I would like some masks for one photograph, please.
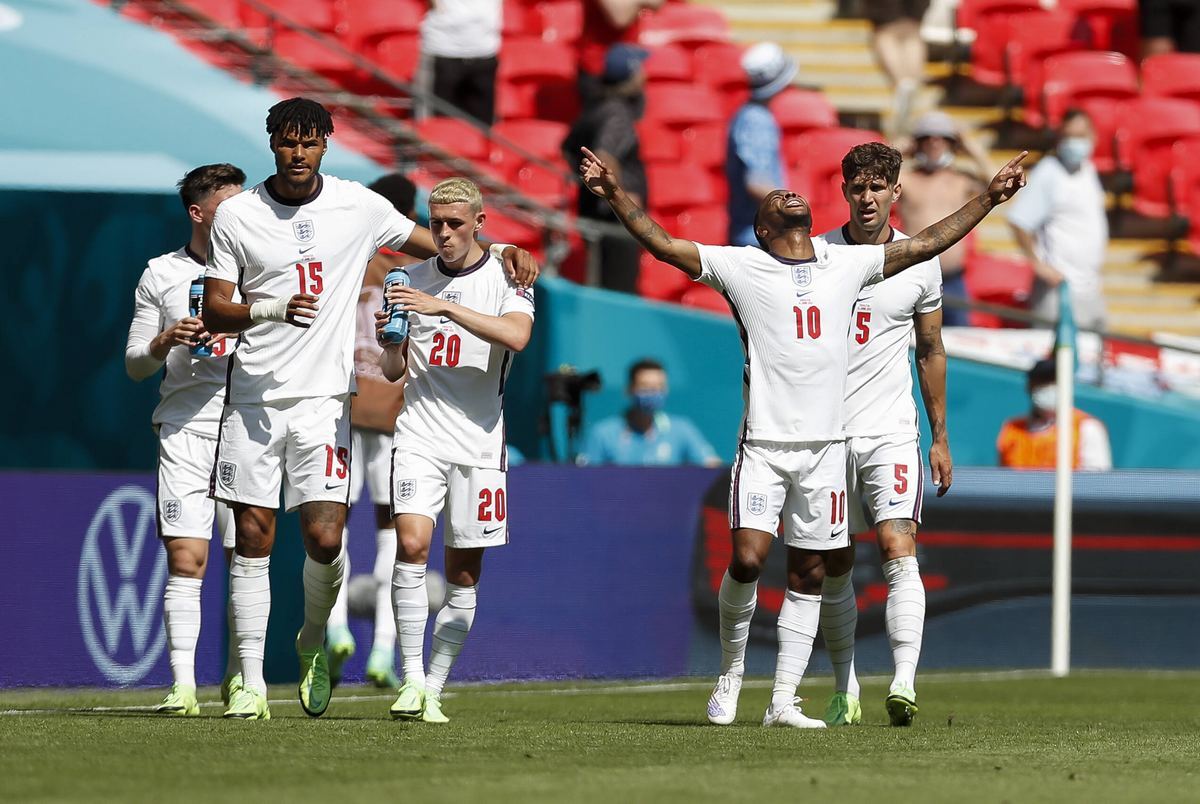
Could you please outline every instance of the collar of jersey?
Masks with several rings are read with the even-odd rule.
[[[298,207],[313,201],[319,196],[323,189],[323,176],[317,173],[317,185],[314,191],[308,196],[302,199],[294,200],[284,198],[276,194],[272,187],[269,178],[263,182],[264,188],[273,201],[283,206]]]
[[[852,238],[849,227],[849,223],[845,223],[841,229],[843,238],[846,242],[847,245],[862,245]],[[895,242],[897,230],[889,225],[890,231],[890,235],[887,242]]]
[[[192,260],[201,266],[205,266],[206,264],[205,260],[201,259],[190,247],[190,245],[185,245],[184,248],[185,254]]]
[[[488,251],[484,249],[483,256],[477,262],[458,271],[453,271],[447,267],[440,256],[436,257],[436,264],[439,271],[444,275],[451,278],[465,276],[470,274],[481,268],[486,262],[490,255]]]

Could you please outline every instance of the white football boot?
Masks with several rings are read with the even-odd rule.
[[[707,715],[709,722],[715,725],[729,725],[735,721],[739,697],[742,684],[742,676],[727,673],[719,677],[707,704]]]

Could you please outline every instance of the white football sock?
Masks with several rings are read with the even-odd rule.
[[[435,621],[429,669],[426,680],[427,695],[440,696],[454,662],[461,650],[475,618],[477,597],[477,586],[462,586],[447,583],[447,596],[446,603],[438,614]]]
[[[858,617],[857,603],[852,582],[852,572],[841,576],[826,576],[823,583],[820,616],[820,627],[834,671],[836,691],[860,697],[861,689],[854,669],[855,635]]]
[[[757,582],[741,583],[733,579],[727,571],[722,580],[718,596],[720,619],[720,637],[722,653],[721,675],[730,674],[740,676],[744,674],[744,659],[750,625],[756,606],[756,596]]]
[[[231,596],[227,596],[227,604],[226,608],[227,616],[227,659],[225,671],[225,676],[229,677],[241,672],[240,662],[238,657],[236,641],[234,635],[235,631],[234,626],[234,610]]]
[[[297,640],[297,645],[301,648],[309,650],[323,646],[327,621],[343,582],[343,573],[346,562],[346,551],[344,543],[341,552],[328,564],[323,564],[306,555],[303,573],[304,601],[305,620]]]
[[[402,667],[405,680],[421,686],[426,684],[423,659],[423,648],[429,608],[428,595],[426,588],[426,565],[395,561],[391,587]]]
[[[915,690],[915,674],[921,648],[926,603],[925,590],[920,575],[916,556],[905,556],[888,561],[882,565],[883,574],[888,586],[885,619],[886,629],[893,654],[895,676],[891,686],[892,691],[903,686]]]
[[[372,652],[385,650],[390,654],[394,655],[396,640],[396,620],[392,603],[391,582],[396,552],[396,533],[394,527],[378,529],[376,536],[377,550],[373,574],[378,583],[375,610],[375,625]]]
[[[776,670],[771,701],[772,709],[778,710],[792,703],[808,665],[819,624],[821,604],[821,595],[804,595],[788,589],[778,617],[778,636],[779,644]]]
[[[167,580],[164,595],[163,616],[169,652],[170,663],[175,683],[195,688],[195,656],[201,621],[201,579],[170,575]]]
[[[328,615],[326,627],[348,627],[348,583],[342,582],[333,606]],[[344,558],[343,579],[349,579],[351,572],[350,560],[347,546],[349,537],[348,529],[343,530],[343,554]]]
[[[243,686],[266,694],[266,686],[263,674],[264,648],[271,603],[271,593],[269,571],[270,557],[249,558],[234,554],[230,569],[230,594],[234,617],[234,637],[243,675]]]

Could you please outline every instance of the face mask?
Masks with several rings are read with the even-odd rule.
[[[1092,155],[1094,146],[1090,139],[1082,137],[1069,137],[1062,140],[1059,144],[1057,150],[1058,159],[1070,170],[1075,170]]]
[[[632,399],[634,408],[642,412],[652,414],[658,412],[664,407],[666,396],[666,392],[639,392],[632,395]]]
[[[919,151],[915,154],[914,159],[918,168],[923,171],[930,172],[948,167],[954,162],[954,156],[951,151],[947,150],[941,153],[937,158],[932,158],[927,152]]]
[[[1031,392],[1031,398],[1034,407],[1041,411],[1051,413],[1055,411],[1057,406],[1057,386],[1052,384],[1050,385],[1045,385],[1035,388]]]

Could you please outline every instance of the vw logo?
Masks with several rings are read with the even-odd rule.
[[[145,677],[163,653],[166,637],[161,618],[161,600],[167,573],[165,552],[159,548],[155,526],[156,507],[154,495],[142,487],[127,484],[111,492],[98,507],[85,535],[79,564],[77,606],[84,643],[96,666],[111,682],[130,686]]]

